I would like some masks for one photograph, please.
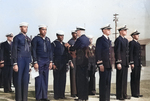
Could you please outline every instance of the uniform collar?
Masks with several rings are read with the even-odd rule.
[[[103,34],[106,39],[108,39],[108,36],[104,34]]]
[[[78,39],[74,39],[72,36],[71,40],[75,40],[76,41]]]
[[[123,36],[120,35],[124,40],[125,36]]]
[[[138,40],[134,39],[132,39],[136,42],[138,42]]]
[[[62,42],[61,42],[57,39],[55,40],[59,42],[62,44],[64,43]]]
[[[25,36],[28,36],[22,32],[19,32]]]
[[[46,35],[45,37],[41,37],[39,33],[37,36],[40,36],[44,41],[46,39]]]
[[[8,44],[11,44],[11,42],[7,40]]]

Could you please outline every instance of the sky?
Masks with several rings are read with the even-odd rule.
[[[78,26],[82,26],[86,28],[86,35],[93,35],[94,37],[94,41],[103,34],[102,33],[100,29],[100,28],[108,24],[111,24],[112,30],[111,29],[112,34],[110,35],[110,39],[114,40],[114,34],[115,25],[113,21],[113,14],[118,13],[119,15],[118,27],[126,24],[129,29],[128,32],[128,36],[136,29],[142,33],[140,37],[141,39],[150,38],[149,32],[150,26],[150,0],[0,0],[0,42],[5,41],[6,39],[5,35],[10,32],[13,32],[15,36],[16,35],[20,32],[19,25],[19,23],[24,22],[28,22],[29,24],[28,31],[27,35],[32,35],[33,37],[37,35],[39,33],[38,29],[38,25],[43,24],[47,25],[48,27],[47,35],[51,40],[52,41],[56,39],[56,34],[57,30],[62,30],[65,32],[64,41],[67,42],[71,37],[71,31],[75,29],[77,25]]]

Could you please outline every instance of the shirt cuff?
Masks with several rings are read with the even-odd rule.
[[[68,63],[69,61],[69,63],[73,61],[69,60]]]
[[[36,61],[35,61],[34,64],[38,62]]]
[[[17,65],[17,63],[12,64],[15,65]]]
[[[121,60],[117,60],[116,63],[119,64],[123,61]]]
[[[103,61],[98,60],[97,65],[102,65],[103,63]]]
[[[134,61],[130,61],[130,64],[134,64]]]

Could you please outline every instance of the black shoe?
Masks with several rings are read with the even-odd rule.
[[[78,99],[75,101],[82,101],[84,100]]]
[[[10,90],[9,93],[13,93],[15,91]]]
[[[131,99],[131,97],[129,96],[125,96],[124,99]]]
[[[143,95],[139,95],[139,97],[143,97]]]
[[[4,93],[9,93],[9,91],[4,91]]]
[[[55,100],[59,100],[59,98],[55,97],[54,98]]]
[[[71,95],[71,97],[76,97],[76,95]]]
[[[116,98],[119,100],[126,100],[123,98]]]
[[[60,99],[68,99],[65,97],[60,97]]]
[[[89,93],[89,95],[96,95],[93,93]]]
[[[51,101],[48,99],[43,99],[40,101]]]
[[[137,95],[132,95],[132,97],[139,98],[139,96]]]

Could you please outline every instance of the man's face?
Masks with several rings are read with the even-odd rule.
[[[47,32],[47,28],[43,27],[39,29],[40,35],[45,36]]]
[[[7,37],[7,40],[11,42],[13,41],[13,37],[9,37],[11,36]]]
[[[64,36],[62,35],[57,35],[57,39],[62,42],[64,38]]]
[[[126,36],[127,32],[127,30],[121,30],[120,33],[122,36]]]
[[[77,37],[80,37],[81,35],[81,31],[79,29],[77,32]]]
[[[20,28],[21,32],[24,32],[22,33],[26,34],[28,30],[28,26],[21,26]]]
[[[139,39],[139,35],[133,35],[133,38],[137,40]]]
[[[76,39],[77,37],[77,33],[75,31],[73,34],[72,32],[72,37]]]
[[[103,33],[108,36],[111,34],[111,30],[109,29],[103,29]]]

